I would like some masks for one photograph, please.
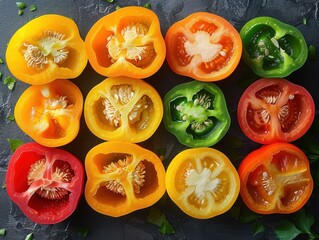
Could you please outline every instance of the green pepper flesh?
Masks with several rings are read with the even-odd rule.
[[[230,125],[230,118],[223,93],[215,84],[194,81],[187,83],[181,84],[170,90],[164,97],[164,124],[168,131],[174,134],[181,143],[190,147],[207,147],[216,144],[225,134],[228,130]]]
[[[290,25],[281,22],[271,17],[258,17],[251,20],[244,25],[240,32],[243,44],[243,59],[246,63],[258,76],[265,77],[285,77],[301,67],[305,63],[308,54],[306,42],[301,32],[296,28]]]

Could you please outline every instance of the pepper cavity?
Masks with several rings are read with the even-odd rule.
[[[56,183],[67,183],[71,182],[74,176],[74,172],[71,167],[70,164],[61,160],[57,160],[53,165],[53,172],[49,172],[47,168],[47,163],[45,158],[38,160],[31,165],[28,174],[27,173],[28,186],[36,185],[38,181],[44,182],[37,188],[36,192],[40,197],[51,200],[59,200],[65,198],[69,194],[68,190],[62,187],[55,187]]]

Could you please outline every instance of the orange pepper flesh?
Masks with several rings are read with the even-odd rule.
[[[14,110],[14,114],[16,122],[21,129],[23,131],[37,142],[45,146],[52,147],[62,146],[72,141],[77,135],[79,131],[80,119],[83,108],[83,99],[82,94],[79,88],[69,80],[56,80],[47,84],[30,86],[21,95],[17,102]]]
[[[86,37],[85,41],[90,63],[93,68],[101,75],[110,77],[125,76],[136,78],[144,78],[149,77],[159,70],[165,60],[166,52],[165,42],[161,34],[160,25],[157,15],[152,11],[143,7],[135,7],[131,6],[122,8],[105,16],[96,22],[91,28]]]
[[[122,216],[139,209],[145,208],[154,204],[162,197],[165,192],[165,169],[160,159],[156,154],[133,143],[119,142],[105,142],[96,146],[89,151],[85,160],[85,167],[88,179],[85,188],[85,197],[88,204],[96,211],[102,214],[114,217]]]

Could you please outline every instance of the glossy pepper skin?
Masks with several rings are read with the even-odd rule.
[[[274,214],[272,213],[287,214],[292,213],[297,211],[303,207],[309,199],[312,193],[314,185],[310,170],[309,162],[306,155],[297,147],[289,143],[272,143],[274,144],[265,145],[247,155],[240,164],[238,171],[241,183],[240,194],[248,208],[257,213],[262,214]]]
[[[81,91],[75,84],[68,80],[62,79],[54,80],[56,81],[41,85],[35,85],[31,86],[24,91],[19,98],[15,106],[14,111],[15,120],[20,129],[30,136],[35,141],[45,146],[52,147],[56,147],[65,145],[73,141],[78,134],[80,126],[80,119],[83,109],[83,97]]]
[[[195,148],[185,150],[176,155],[169,164],[166,174],[166,188],[169,196],[182,211],[193,218],[206,219],[222,214],[229,210],[235,202],[239,194],[240,182],[238,174],[236,169],[226,155],[216,149],[210,148]]]
[[[6,52],[6,63],[11,73],[18,79],[29,84],[38,85],[48,83],[56,79],[69,79],[78,77],[87,65],[88,58],[85,48],[85,44],[81,37],[77,26],[75,22],[69,18],[55,14],[45,14],[30,21],[16,31],[10,40]]]
[[[152,11],[144,7],[129,6],[120,9],[103,17],[94,24],[89,31],[85,39],[86,47],[88,54],[90,63],[94,70],[100,74],[109,77],[126,76],[134,78],[145,78],[149,77],[158,71],[164,62],[166,54],[166,48],[164,39],[161,33],[159,20],[156,14]]]
[[[279,20],[269,17],[257,17],[247,22],[240,31],[240,35],[243,43],[243,52],[242,56],[247,65],[254,71],[254,73],[260,76],[269,78],[274,77],[286,77],[294,71],[302,67],[307,59],[308,53],[308,49],[306,41],[301,32],[297,28],[279,21]]]
[[[123,141],[135,143],[144,141],[151,137],[158,127],[162,120],[163,114],[163,105],[162,100],[156,89],[146,82],[140,79],[134,79],[126,77],[115,77],[106,79],[91,89],[85,100],[84,109],[84,115],[86,123],[91,132],[101,139],[109,141]]]
[[[163,100],[164,108],[164,114],[163,121],[167,130],[175,135],[179,141],[181,143],[189,147],[209,147],[219,142],[229,129],[231,121],[223,93],[218,86],[212,83],[208,83],[195,81],[194,81],[178,85],[172,89],[165,95]]]
[[[62,149],[46,147],[34,142],[22,144],[11,156],[6,174],[6,190],[11,200],[16,203],[25,215],[34,222],[41,224],[54,224],[62,221],[69,217],[75,210],[82,195],[84,187],[84,168],[82,162],[72,154]]]
[[[165,169],[159,157],[154,153],[133,143],[121,142],[104,142],[92,148],[88,153],[85,159],[85,167],[87,175],[87,182],[85,188],[85,198],[87,202],[95,211],[108,216],[119,217],[140,209],[148,207],[154,204],[162,197],[165,192]]]

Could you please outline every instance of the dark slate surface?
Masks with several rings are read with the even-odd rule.
[[[268,15],[295,26],[304,34],[308,44],[312,44],[319,48],[319,36],[318,1],[310,0],[305,1],[295,0],[206,0],[165,0],[159,1],[129,0],[117,0],[113,3],[101,0],[24,0],[27,6],[22,16],[18,16],[18,8],[13,0],[0,0],[0,57],[4,59],[7,44],[14,31],[30,20],[45,13],[56,13],[75,19],[83,39],[94,22],[106,14],[115,11],[117,5],[122,6],[151,4],[151,9],[157,13],[160,19],[163,35],[170,25],[196,11],[207,11],[226,17],[239,31],[245,22],[256,16]],[[277,215],[264,217],[259,220],[266,226],[266,233],[253,237],[253,224],[243,224],[231,217],[230,213],[207,220],[197,220],[186,216],[171,202],[167,196],[156,206],[163,211],[175,229],[177,233],[167,236],[160,234],[157,227],[147,222],[146,219],[149,209],[141,210],[120,218],[111,218],[97,213],[88,206],[83,197],[75,213],[64,222],[54,225],[41,225],[33,223],[24,216],[16,205],[12,203],[8,197],[5,189],[0,188],[0,228],[6,228],[8,234],[2,239],[24,239],[27,234],[34,232],[34,239],[82,239],[77,235],[80,228],[89,227],[89,233],[86,239],[110,239],[114,240],[131,239],[194,239],[198,240],[211,239],[274,239],[273,227],[277,225],[280,220],[288,217]],[[244,89],[242,82],[258,79],[242,62],[231,77],[217,83],[224,92],[232,118],[232,125],[227,135],[215,148],[225,152],[237,167],[241,156],[260,146],[252,143],[243,136],[239,130],[236,118],[236,109],[237,103]],[[32,140],[20,130],[15,123],[8,121],[7,117],[13,113],[14,106],[21,93],[28,85],[18,81],[13,91],[8,90],[6,86],[0,85],[0,184],[4,183],[6,170],[11,154],[6,138],[17,138],[27,142]],[[319,61],[313,62],[307,61],[304,67],[286,78],[303,86],[309,90],[318,106],[319,91]],[[184,148],[161,126],[152,138],[140,145],[155,150],[165,146],[167,150],[164,162],[165,166],[180,151]],[[80,134],[71,144],[63,147],[83,160],[88,150],[102,141],[91,134],[87,128],[82,118]],[[146,80],[154,86],[162,96],[175,85],[192,79],[174,75],[165,63],[158,73]],[[85,98],[89,90],[105,78],[98,74],[88,65],[84,72],[77,79],[73,80],[80,88]],[[238,150],[229,144],[232,136],[236,136],[247,143]],[[318,194],[315,190],[309,205],[319,221],[317,204]],[[5,64],[1,64],[0,70],[3,74],[2,79],[10,74]],[[35,12],[30,12],[28,8],[32,3],[38,7]],[[307,19],[307,25],[302,24],[303,17]]]

